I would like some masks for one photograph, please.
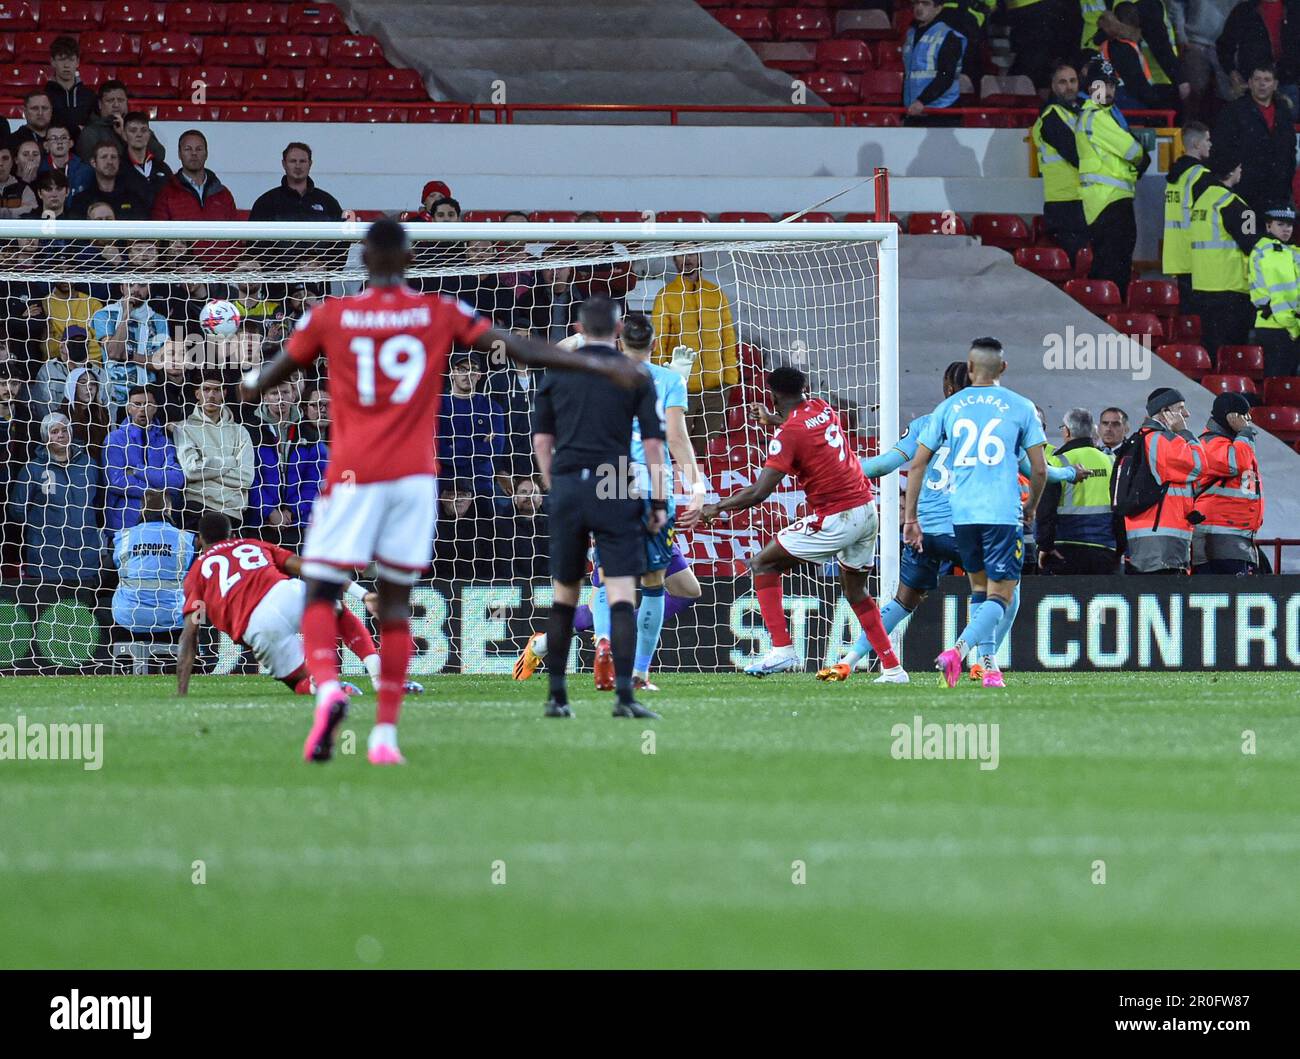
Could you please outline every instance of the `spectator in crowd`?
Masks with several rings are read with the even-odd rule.
[[[1186,116],[1206,122],[1211,121],[1221,101],[1231,98],[1231,84],[1221,67],[1217,52],[1217,44],[1227,17],[1231,0],[1183,0],[1184,34],[1180,55],[1190,91],[1186,107]]]
[[[117,531],[113,539],[113,555],[119,582],[112,599],[112,619],[119,626],[137,632],[155,632],[180,628],[184,598],[183,581],[195,556],[195,536],[177,527],[165,491],[150,489],[143,494],[141,521],[132,527]]]
[[[101,378],[97,372],[88,367],[77,367],[70,373],[64,387],[64,401],[58,410],[69,420],[75,444],[85,449],[91,460],[98,466],[102,465],[104,447],[111,427],[109,411],[106,405]]]
[[[540,380],[540,372],[521,364],[510,363],[488,373],[484,392],[503,413],[503,452],[497,462],[498,474],[514,480],[531,475],[535,472],[532,442],[532,405]],[[515,332],[525,338],[531,335],[526,314],[517,314]]]
[[[495,490],[496,462],[505,453],[505,418],[501,407],[477,389],[484,375],[476,354],[462,352],[452,354],[449,373],[449,385],[441,400],[437,434],[439,462],[445,473],[465,481],[476,495],[491,497]]]
[[[1046,572],[1056,574],[1115,574],[1118,562],[1110,492],[1113,460],[1095,445],[1093,438],[1094,426],[1091,414],[1086,409],[1073,408],[1065,416],[1061,431],[1063,443],[1054,453],[1053,464],[1086,468],[1091,476],[1074,482],[1048,483],[1036,511],[1035,531],[1040,565]]]
[[[71,256],[67,263],[68,267],[79,272],[96,273],[100,275],[120,273],[124,268],[126,259],[120,241],[113,239],[98,239],[70,244]],[[105,302],[112,300],[116,292],[116,284],[93,280],[83,282],[81,286],[89,296],[98,301]],[[111,206],[101,201],[94,201],[87,205],[84,219],[94,221],[112,221],[116,219]]]
[[[1264,505],[1260,472],[1255,450],[1256,431],[1250,420],[1250,402],[1243,394],[1225,393],[1215,397],[1209,421],[1199,439],[1205,465],[1196,491],[1195,508],[1202,520],[1195,524],[1192,543],[1193,569],[1196,574],[1252,574],[1257,571],[1258,559],[1254,536],[1262,524]]]
[[[1048,235],[1068,253],[1073,265],[1078,251],[1088,245],[1088,228],[1082,207],[1078,167],[1079,161],[1075,133],[1080,111],[1078,73],[1073,65],[1062,62],[1055,65],[1050,74],[1050,95],[1029,133],[1037,154],[1044,195],[1043,221]],[[1036,6],[1025,10],[1034,11]]]
[[[89,335],[89,354],[92,360],[100,362],[102,358],[100,345],[91,332],[91,320],[103,306],[101,302],[74,288],[67,279],[60,277],[53,281],[51,293],[44,299],[44,313],[47,323],[46,354],[51,357],[58,356],[65,328],[76,325]]]
[[[1149,97],[1156,108],[1176,109],[1189,97],[1191,89],[1179,53],[1174,25],[1164,0],[1136,0],[1131,11],[1117,3],[1113,11],[1102,17],[1100,24],[1103,33],[1113,38],[1117,28],[1116,23],[1122,21],[1131,28],[1127,35],[1140,40],[1140,55],[1145,62],[1140,69],[1132,71],[1135,80],[1140,79],[1152,87]],[[1120,70],[1127,86],[1128,74]]]
[[[984,24],[997,5],[997,0],[943,0],[938,17],[960,34],[965,42],[965,50],[960,71],[976,82],[979,78],[982,67],[979,51],[983,42]]]
[[[52,102],[55,120],[71,130],[79,129],[88,124],[97,104],[97,98],[94,91],[81,82],[78,74],[79,58],[79,47],[75,37],[64,35],[55,38],[51,44],[51,79],[45,84],[45,90]]]
[[[1289,243],[1294,229],[1295,211],[1289,203],[1278,203],[1263,211],[1267,235],[1256,243],[1251,253],[1248,266],[1251,300],[1256,312],[1252,340],[1264,350],[1264,373],[1266,377],[1294,376],[1300,364],[1300,253]]]
[[[35,210],[37,205],[36,195],[30,185],[18,178],[14,172],[14,158],[12,148],[6,144],[0,144],[0,219],[14,219]]]
[[[67,219],[65,209],[69,188],[67,179],[61,172],[48,171],[37,176],[33,184],[39,203],[36,208],[22,215],[17,219],[30,220],[56,220]],[[19,151],[24,151],[35,145],[23,144]]]
[[[497,576],[497,551],[494,539],[494,509],[490,498],[477,494],[469,481],[452,478],[443,480],[439,490],[437,526],[434,546],[433,575],[435,579],[450,581],[491,581]]]
[[[1250,299],[1246,263],[1257,239],[1255,213],[1234,191],[1241,179],[1242,167],[1237,159],[1226,154],[1216,140],[1214,152],[1208,160],[1210,173],[1194,184],[1190,230],[1193,300],[1192,307],[1202,320],[1201,344],[1214,359],[1220,346],[1245,344],[1255,317],[1255,311]]]
[[[578,266],[575,270],[574,281],[576,299],[579,303],[594,294],[604,295],[617,301],[622,309],[626,309],[626,299],[638,282],[630,260],[618,260],[610,262]],[[626,251],[611,242],[582,244],[583,256],[618,256]],[[599,213],[589,211],[579,214],[577,223],[603,223]]]
[[[1105,21],[1099,54],[1115,68],[1120,81],[1116,91],[1115,106],[1121,109],[1156,109],[1168,102],[1167,95],[1159,91],[1153,80],[1154,72],[1143,51],[1144,44],[1137,4],[1125,0],[1116,4],[1110,18]]]
[[[29,185],[34,187],[39,175],[43,156],[40,148],[34,141],[26,141],[13,147],[14,157],[14,173],[21,180]]]
[[[449,199],[451,193],[447,184],[437,180],[432,180],[425,183],[421,196],[421,205],[419,209],[404,211],[399,215],[399,220],[406,222],[430,222],[434,220],[433,213],[433,203],[440,199]]]
[[[1158,486],[1167,486],[1160,500],[1144,511],[1123,519],[1130,573],[1138,574],[1187,574],[1191,553],[1192,523],[1188,517],[1193,511],[1193,489],[1202,473],[1203,455],[1200,443],[1187,429],[1188,410],[1181,392],[1171,388],[1159,388],[1149,395],[1146,406],[1147,416],[1138,433],[1145,452],[1145,464]]]
[[[38,418],[58,410],[65,396],[67,381],[74,371],[89,366],[90,353],[85,328],[74,323],[62,329],[56,348],[56,355],[44,362],[37,371],[29,391],[34,417]],[[96,367],[95,372],[103,396],[105,384],[104,375]]]
[[[68,214],[71,219],[82,219],[89,204],[95,201],[102,201],[110,204],[118,220],[149,219],[150,213],[149,205],[141,195],[138,181],[128,178],[121,168],[121,152],[115,142],[98,143],[90,162],[96,180],[79,193],[70,204]]]
[[[693,252],[673,257],[679,275],[666,283],[656,296],[653,312],[653,324],[657,342],[653,362],[668,365],[677,347],[684,345],[698,354],[688,376],[688,428],[698,451],[704,451],[709,437],[724,433],[728,388],[739,383],[739,364],[736,334],[729,300],[717,284],[703,277],[701,254]]]
[[[243,321],[265,324],[274,320],[280,315],[281,309],[280,303],[269,298],[266,284],[260,279],[252,278],[251,274],[257,273],[262,267],[254,258],[245,258],[234,263],[234,271],[239,277],[233,284],[231,299],[239,310]]]
[[[54,113],[51,97],[44,89],[36,89],[25,94],[23,101],[23,110],[24,122],[11,132],[9,141],[12,146],[27,141],[35,142],[44,154],[47,150],[46,143],[48,132],[54,119]]]
[[[85,123],[77,142],[76,153],[84,160],[89,161],[94,158],[96,149],[101,143],[111,142],[117,145],[120,157],[126,157],[127,145],[124,136],[126,115],[131,111],[126,86],[118,80],[106,80],[98,88],[98,112]],[[152,133],[149,139],[149,148],[157,162],[165,161],[165,149]]]
[[[528,287],[518,305],[527,315],[531,329],[539,337],[552,342],[562,341],[570,335],[576,318],[579,301],[574,281],[574,268],[570,265],[557,263],[557,259],[565,255],[565,250],[552,248],[543,255],[543,261],[550,259],[552,263],[535,271],[533,284]]]
[[[68,419],[58,412],[44,416],[39,427],[42,444],[35,449],[31,460],[21,469],[8,494],[8,519],[23,527],[25,578],[46,583],[86,583],[100,580],[104,539],[98,520],[102,483],[99,469],[89,458],[86,452],[74,443]]]
[[[266,340],[278,343],[285,341],[299,320],[321,297],[320,291],[303,280],[290,280],[284,289],[284,300],[279,303],[270,303],[276,307],[272,320],[267,322]]]
[[[425,211],[433,222],[448,223],[458,223],[461,219],[462,211],[459,201],[447,195],[442,195],[430,199],[426,197],[425,202]]]
[[[912,0],[913,22],[904,36],[903,49],[904,80],[902,101],[906,111],[905,124],[916,125],[960,124],[960,117],[953,118],[937,115],[927,115],[927,110],[939,110],[955,106],[959,98],[960,89],[959,78],[968,38],[952,25],[952,19],[940,19],[940,5],[934,0]]]
[[[0,496],[9,482],[11,466],[20,466],[27,461],[31,431],[34,421],[30,403],[25,398],[26,387],[21,376],[15,373],[9,365],[0,365]]]
[[[172,175],[170,167],[160,159],[156,158],[150,148],[152,134],[149,115],[142,111],[130,111],[124,118],[123,138],[126,144],[126,152],[119,163],[122,175],[133,192],[145,205],[144,219],[148,219],[158,193]]]
[[[55,123],[50,127],[45,144],[47,154],[40,167],[41,172],[53,170],[63,173],[68,181],[70,197],[80,194],[95,183],[96,174],[93,169],[72,153],[72,135],[64,125]]]
[[[232,194],[207,166],[208,146],[205,135],[198,129],[190,129],[181,134],[178,144],[178,152],[181,168],[164,181],[154,200],[151,217],[155,220],[175,220],[232,221],[237,219],[238,213]]]
[[[226,403],[224,382],[217,373],[203,374],[193,389],[195,402],[192,413],[172,430],[177,459],[184,476],[183,524],[193,528],[204,511],[217,511],[227,516],[235,527],[242,525],[255,475],[255,454],[253,440],[247,429],[239,423]]]
[[[548,519],[543,510],[543,496],[537,481],[529,475],[514,479],[510,497],[511,506],[508,514],[497,516],[494,532],[499,568],[509,564],[509,570],[500,569],[498,574],[517,580],[531,581],[549,578],[549,536]]]
[[[1166,178],[1162,270],[1177,282],[1181,305],[1190,306],[1192,301],[1190,229],[1194,187],[1201,178],[1210,174],[1204,163],[1210,155],[1212,141],[1209,128],[1201,122],[1191,121],[1182,127],[1183,153],[1170,168]]]
[[[1256,68],[1271,67],[1276,71],[1281,93],[1290,100],[1293,114],[1300,111],[1300,101],[1296,95],[1296,83],[1300,76],[1300,4],[1293,0],[1243,0],[1226,13],[1216,47],[1219,66],[1228,78],[1233,96],[1240,96],[1246,92],[1248,82]]]
[[[165,315],[173,329],[191,335],[201,335],[200,313],[208,301],[223,293],[217,286],[211,285],[204,278],[197,278],[191,281],[170,286],[165,304]]]
[[[146,364],[155,350],[168,339],[168,326],[166,318],[152,308],[149,302],[150,291],[146,283],[126,282],[119,285],[119,298],[100,309],[91,319],[91,330],[106,355],[106,360],[141,365]]]
[[[297,443],[302,412],[297,404],[298,391],[294,382],[285,382],[264,392],[255,416],[253,435],[255,447],[255,476],[249,505],[268,538],[278,542],[281,533],[289,534],[296,528],[295,513],[286,497],[287,467],[292,449]]]
[[[178,424],[189,416],[189,404],[194,384],[188,369],[190,363],[184,341],[169,339],[154,351],[149,364],[149,369],[152,380],[150,387],[157,410],[156,420],[174,433],[174,424]]]
[[[1054,77],[1053,63],[1076,52],[1080,31],[1080,8],[1076,0],[1007,0],[1006,19],[1010,28],[1011,47],[1014,58],[1008,73],[1013,76],[1028,76],[1042,95],[1048,92]]]
[[[1134,198],[1136,182],[1149,166],[1150,159],[1143,147],[1114,116],[1113,107],[1118,78],[1111,64],[1102,60],[1093,60],[1086,71],[1084,88],[1089,97],[1082,105],[1076,132],[1082,205],[1094,254],[1090,278],[1115,282],[1122,298],[1126,299],[1136,241]]]
[[[1290,200],[1296,167],[1295,111],[1289,100],[1277,93],[1277,78],[1270,63],[1255,63],[1249,75],[1248,94],[1229,103],[1221,110],[1214,127],[1213,146],[1245,164],[1237,192],[1253,210],[1261,210],[1269,203]]]
[[[1098,437],[1099,443],[1098,447],[1104,454],[1112,456],[1129,434],[1129,419],[1125,410],[1112,406],[1102,410],[1099,419]]]
[[[291,521],[281,529],[282,543],[287,539],[295,548],[299,545],[311,514],[312,505],[320,491],[328,461],[329,419],[329,400],[327,392],[322,388],[314,388],[307,393],[302,402],[302,417],[296,442],[289,450],[285,466],[284,506],[289,510]]]
[[[335,198],[323,189],[317,187],[310,177],[312,162],[311,148],[306,143],[292,142],[282,152],[282,166],[285,174],[279,186],[264,193],[255,201],[249,216],[250,221],[343,221],[343,210]]]
[[[106,512],[107,530],[114,531],[135,525],[139,520],[145,489],[167,490],[172,505],[178,504],[185,481],[175,450],[164,429],[154,422],[156,407],[147,387],[139,386],[131,390],[126,406],[127,420],[110,433],[105,446]]]

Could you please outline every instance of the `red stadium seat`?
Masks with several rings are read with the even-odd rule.
[[[96,30],[100,23],[98,5],[82,0],[42,0],[40,7],[40,24],[42,29],[57,33],[81,33]]]
[[[1256,345],[1225,345],[1219,347],[1217,358],[1217,371],[1221,373],[1246,375],[1253,379],[1262,380],[1264,375],[1264,360],[1263,347]]]
[[[131,98],[149,98],[172,97],[176,95],[179,87],[180,71],[174,67],[159,67],[143,68],[120,69],[116,71],[116,79],[121,81],[126,87]],[[186,93],[187,97],[193,89],[189,89]]]
[[[807,75],[806,82],[808,90],[832,107],[852,104],[858,102],[860,91],[860,77],[851,73],[837,70],[820,70]]]
[[[282,122],[285,114],[284,108],[266,104],[240,104],[227,104],[217,108],[219,115],[217,120],[226,121]]]
[[[6,90],[8,95],[20,95],[30,90],[35,85],[43,84],[48,78],[48,70],[43,66],[17,64],[0,67],[0,90]]]
[[[1067,252],[1059,247],[1035,247],[1018,248],[1013,255],[1016,264],[1053,283],[1061,284],[1071,279],[1073,272]]]
[[[104,5],[102,23],[104,29],[136,33],[145,32],[162,27],[165,4],[148,0],[110,0]]]
[[[777,9],[773,19],[773,26],[777,40],[822,40],[831,38],[834,34],[834,24],[828,12],[820,8],[805,8],[793,7]]]
[[[271,69],[265,70],[248,71],[244,81],[243,98],[250,101],[301,100],[304,94],[304,72],[299,70]]]
[[[1263,405],[1252,409],[1251,418],[1254,423],[1280,439],[1290,444],[1300,440],[1300,407]]]
[[[1000,77],[991,75],[984,75],[981,79],[979,92],[981,101],[987,106],[998,107],[1031,107],[1036,110],[1040,107],[1041,103],[1030,78],[1025,76]]]
[[[967,235],[967,229],[961,216],[951,211],[941,212],[919,212],[909,215],[907,231],[909,235]]]
[[[403,123],[411,119],[406,108],[390,106],[359,107],[355,106],[348,108],[348,121],[384,124]]]
[[[771,41],[775,39],[775,32],[771,16],[768,12],[741,8],[728,8],[715,11],[715,17],[719,23],[743,40],[750,41]]]
[[[838,11],[835,20],[835,36],[839,39],[882,40],[898,36],[895,32],[888,14],[881,10],[869,9],[868,10]]]
[[[1092,247],[1088,246],[1080,249],[1075,256],[1075,276],[1080,279],[1087,279],[1093,263],[1093,252]]]
[[[471,210],[462,214],[462,221],[466,223],[497,223],[503,220],[507,212],[503,210]]]
[[[0,65],[8,65],[14,63],[15,47],[14,34],[0,33]]]
[[[261,2],[227,5],[227,32],[234,34],[247,34],[266,35],[285,31],[288,17],[288,8],[285,4]]]
[[[326,62],[326,54],[327,38],[297,35],[273,37],[267,41],[267,63],[271,66],[280,66],[290,68],[303,68],[321,66]]]
[[[1107,314],[1105,318],[1108,325],[1120,333],[1136,338],[1147,337],[1164,340],[1164,328],[1159,318],[1149,313],[1135,313],[1120,311]]]
[[[91,63],[106,65],[133,65],[140,60],[140,42],[138,37],[126,35],[116,31],[95,32],[82,33],[78,40],[81,58]]]
[[[662,223],[708,223],[710,218],[707,214],[701,211],[683,210],[679,211],[656,211],[655,220]]]
[[[145,66],[162,65],[184,66],[202,62],[202,38],[183,33],[165,32],[152,32],[144,36],[140,63]]]
[[[184,121],[188,122],[216,120],[215,114],[219,108],[185,102],[154,104],[148,108],[152,119],[159,121]]]
[[[990,111],[977,111],[963,115],[962,122],[963,126],[973,128],[1016,128],[1022,126],[1022,120],[1013,113],[994,110]]]
[[[387,62],[380,42],[375,37],[348,35],[329,37],[326,54],[329,65],[344,68],[369,68],[386,66]]]
[[[195,2],[176,2],[166,2],[164,24],[168,30],[197,34],[213,34],[225,32],[227,14],[225,5],[215,3]]]
[[[857,40],[822,40],[817,43],[815,52],[817,66],[823,70],[838,70],[847,72],[862,73],[874,65],[870,49],[864,42]]]
[[[1179,301],[1179,292],[1176,282],[1165,280],[1140,280],[1130,284],[1128,294],[1128,308],[1134,311],[1149,312],[1161,317],[1174,317],[1178,315]]]
[[[562,211],[534,211],[530,216],[530,221],[537,223],[576,223],[578,215],[576,211]]]
[[[206,38],[204,44],[205,60],[213,64],[236,67],[260,67],[266,64],[266,42],[264,38],[245,35],[236,35],[222,34]]]
[[[811,211],[788,222],[791,223],[834,223],[835,219],[834,215],[828,212],[822,211]],[[785,213],[779,220],[786,221],[790,218],[794,217],[794,213]]]
[[[50,56],[50,47],[53,41],[59,34],[53,32],[43,31],[41,32],[19,32],[14,35],[14,62],[18,64],[48,64]],[[31,83],[30,88],[43,83],[50,78],[47,71],[39,81]]]
[[[901,105],[904,74],[901,70],[873,70],[863,74],[860,85],[861,91],[861,101],[865,104],[892,105]]]
[[[362,210],[354,210],[357,220],[364,222],[372,222],[388,216],[388,212],[383,210],[367,209]]]
[[[718,223],[771,223],[773,219],[771,215],[764,213],[752,211],[731,211],[718,214]]]
[[[607,223],[627,223],[640,224],[653,220],[641,211],[600,211],[601,221]]]
[[[203,85],[205,93],[204,99],[213,101],[241,99],[243,94],[245,71],[233,68],[218,66],[194,66],[183,69],[178,88],[187,98],[191,97],[197,86]]]
[[[333,3],[295,3],[290,5],[288,16],[288,33],[295,34],[343,35],[350,31],[339,9]]]
[[[1214,393],[1237,393],[1254,395],[1258,392],[1254,381],[1247,376],[1223,374],[1207,374],[1200,381],[1202,386]]]
[[[348,70],[313,70],[308,72],[306,83],[306,95],[308,99],[329,103],[333,101],[343,102],[360,101],[367,97],[367,78],[364,71]]]
[[[1198,342],[1202,332],[1199,315],[1179,315],[1174,317],[1170,331],[1172,340],[1176,342]]]
[[[873,49],[874,59],[872,66],[877,69],[888,70],[900,70],[904,69],[902,52],[903,46],[901,41],[895,40],[885,40],[877,43]]]
[[[1100,310],[1115,312],[1122,304],[1118,287],[1113,281],[1075,278],[1067,282],[1064,287],[1065,292],[1089,310],[1101,316]]]
[[[1178,343],[1180,344],[1164,344],[1157,347],[1155,351],[1159,358],[1195,380],[1199,380],[1211,371],[1212,363],[1207,351],[1200,345]]]
[[[766,66],[777,68],[790,73],[807,73],[817,69],[816,46],[810,42],[787,42],[755,41],[752,45],[754,51]]]
[[[1283,376],[1264,379],[1262,392],[1264,405],[1281,405],[1300,406],[1300,376]]]
[[[970,230],[971,234],[979,238],[984,245],[997,247],[1011,251],[1028,246],[1031,236],[1029,227],[1019,215],[991,213],[992,214],[976,214],[972,219]]]
[[[462,105],[444,106],[430,106],[403,107],[408,122],[441,123],[465,123],[470,121],[471,116],[469,110]],[[372,87],[374,81],[372,72]]]
[[[300,120],[312,122],[351,122],[350,112],[351,108],[345,105],[313,104],[303,106],[298,109],[297,115]],[[311,75],[308,77],[308,95],[314,98],[321,98],[311,91]]]
[[[901,127],[903,123],[901,114],[893,112],[875,112],[863,114],[854,118],[853,123],[865,127]]]
[[[377,69],[370,72],[369,87],[372,100],[384,102],[426,102],[429,98],[428,93],[418,73],[410,69]]]
[[[0,0],[0,32],[12,32],[35,31],[40,27],[34,4],[22,1]]]

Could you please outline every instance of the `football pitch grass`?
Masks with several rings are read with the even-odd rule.
[[[1300,678],[1276,674],[1009,675],[1007,690],[939,689],[927,671],[912,686],[820,685],[811,676],[659,675],[661,722],[615,720],[586,673],[573,680],[574,721],[543,719],[544,677],[520,686],[503,677],[432,676],[425,697],[408,700],[401,729],[406,768],[374,769],[363,758],[375,698],[357,700],[345,729],[356,733],[356,753],[316,767],[299,760],[310,704],[266,678],[197,678],[188,699],[176,699],[171,677],[0,679],[0,724],[103,723],[102,768],[71,761],[0,760],[0,963],[7,967],[1291,967],[1300,965]],[[997,769],[969,760],[898,760],[893,726],[911,728],[918,713],[925,722],[998,724]]]

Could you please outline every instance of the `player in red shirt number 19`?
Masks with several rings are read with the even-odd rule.
[[[247,401],[284,382],[324,353],[334,418],[326,480],[313,508],[303,550],[303,571],[308,587],[301,627],[307,667],[317,687],[314,721],[303,749],[307,761],[330,760],[335,732],[346,715],[348,697],[339,683],[337,603],[351,572],[376,562],[380,673],[376,724],[369,737],[368,758],[372,764],[402,764],[395,731],[412,651],[409,590],[431,563],[436,515],[436,416],[453,343],[488,352],[498,365],[505,356],[521,363],[594,372],[631,388],[645,376],[641,368],[625,358],[598,358],[494,330],[489,320],[455,298],[413,291],[404,281],[412,258],[405,229],[387,218],[370,226],[362,246],[369,288],[358,295],[330,300],[304,314],[282,352],[259,374],[249,373],[241,392]]]

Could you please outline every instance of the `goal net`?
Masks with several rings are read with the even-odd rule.
[[[243,372],[276,354],[297,319],[314,303],[362,289],[362,224],[202,224],[0,221],[0,272],[4,317],[0,369],[0,674],[169,666],[178,636],[181,581],[194,553],[191,531],[203,510],[222,510],[248,535],[299,549],[328,456],[330,409],[323,363],[251,405],[239,403],[236,385]],[[654,360],[665,364],[678,344],[700,351],[688,389],[686,421],[711,500],[751,483],[764,462],[771,431],[749,412],[754,402],[770,404],[763,373],[781,364],[797,365],[838,412],[849,446],[860,459],[897,438],[896,229],[888,224],[650,224],[413,224],[412,287],[456,296],[506,329],[557,342],[569,334],[579,303],[592,294],[608,294],[655,324]],[[439,414],[440,501],[433,573],[414,589],[414,672],[504,673],[549,606],[547,516],[532,452],[530,414],[539,375],[492,358],[454,356]],[[789,478],[764,505],[678,536],[686,573],[670,567],[667,614],[655,670],[728,670],[745,665],[770,647],[744,561],[775,532],[804,513],[803,495]],[[818,565],[786,576],[785,599],[794,643],[809,669],[828,664],[857,633],[857,621],[837,590],[835,569]],[[898,567],[898,482],[894,475],[877,484],[882,530],[873,591],[892,594]],[[203,640],[200,667],[209,672],[256,671],[249,652],[211,633]],[[578,636],[573,662],[588,664],[592,638]],[[680,506],[689,502],[679,470],[674,477]]]

